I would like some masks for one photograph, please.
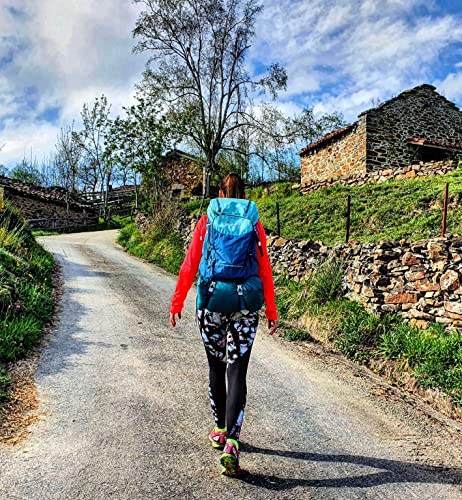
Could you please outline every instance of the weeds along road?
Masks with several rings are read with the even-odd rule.
[[[221,477],[218,462],[219,453],[209,447],[207,436],[213,424],[207,396],[207,367],[204,349],[194,321],[194,293],[190,294],[182,321],[174,331],[167,324],[169,304],[176,278],[126,254],[115,243],[116,231],[44,237],[42,243],[56,255],[63,268],[64,280],[61,319],[46,343],[36,377],[40,398],[40,421],[32,426],[30,438],[15,447],[0,447],[0,499],[147,499],[232,498],[349,499],[358,498],[399,499],[462,499],[462,469],[452,461],[450,439],[460,443],[460,430],[441,424],[399,400],[389,401],[374,395],[374,381],[356,376],[354,369],[328,362],[329,356],[310,356],[288,343],[269,337],[261,326],[250,361],[248,401],[242,436],[242,466],[246,471],[240,479]]]

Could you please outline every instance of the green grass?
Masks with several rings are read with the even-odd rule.
[[[415,240],[428,238],[439,234],[441,230],[443,195],[445,183],[449,182],[449,207],[447,225],[447,233],[460,234],[462,218],[462,167],[444,176],[436,176],[413,179],[390,180],[379,184],[367,184],[359,187],[337,186],[317,191],[305,196],[296,191],[292,192],[289,184],[281,184],[273,187],[274,192],[270,193],[262,187],[249,190],[247,196],[256,202],[259,209],[262,222],[268,229],[277,230],[276,201],[280,205],[281,235],[286,238],[295,238],[320,240],[328,246],[345,241],[345,216],[347,196],[351,195],[351,225],[350,240],[375,242],[384,239],[394,240],[407,239]]]
[[[44,325],[49,319],[53,312],[52,287],[52,273],[54,262],[52,256],[37,244],[30,230],[19,211],[8,204],[0,202],[0,402],[4,402],[8,397],[8,392],[11,385],[11,380],[5,367],[6,363],[13,362],[25,356],[37,344],[41,337]]]
[[[336,347],[349,358],[367,365],[371,360],[380,359],[400,360],[415,378],[420,386],[435,389],[441,389],[453,398],[455,404],[462,407],[462,335],[458,333],[447,333],[440,325],[435,324],[425,331],[411,327],[395,315],[384,315],[381,319],[372,314],[367,313],[361,305],[357,304],[348,315],[341,320],[337,328],[337,334]]]
[[[178,274],[185,255],[181,238],[176,232],[169,232],[160,228],[154,227],[146,234],[142,235],[133,222],[121,230],[117,239],[118,243],[124,247],[131,253],[148,261],[156,264],[170,272]]]

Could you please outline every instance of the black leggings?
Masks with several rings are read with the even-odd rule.
[[[216,427],[222,428],[227,427],[228,433],[228,438],[238,440],[243,420],[247,392],[246,377],[249,360],[258,324],[258,313],[216,313],[205,310],[198,310],[199,325],[209,364],[209,395]]]

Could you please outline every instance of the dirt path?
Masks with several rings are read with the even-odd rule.
[[[462,499],[461,429],[432,418],[417,406],[407,404],[394,394],[378,394],[384,387],[349,366],[314,351],[307,352],[259,331],[250,366],[248,407],[243,429],[242,464],[245,472],[240,480],[221,477],[217,452],[208,447],[207,434],[213,424],[207,398],[207,368],[204,350],[194,322],[194,293],[188,301],[184,319],[174,332],[167,325],[167,311],[176,278],[129,256],[114,244],[115,231],[43,238],[46,246],[57,255],[63,267],[65,287],[62,302],[62,316],[43,353],[36,377],[42,418],[32,426],[30,438],[14,447],[0,447],[0,499],[50,499],[277,498],[354,499],[358,498],[401,499]]]

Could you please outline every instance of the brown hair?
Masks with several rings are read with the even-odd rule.
[[[223,178],[220,185],[220,190],[223,194],[225,198],[244,198],[245,192],[244,194],[245,188],[244,182],[238,174],[234,173],[230,173]]]

